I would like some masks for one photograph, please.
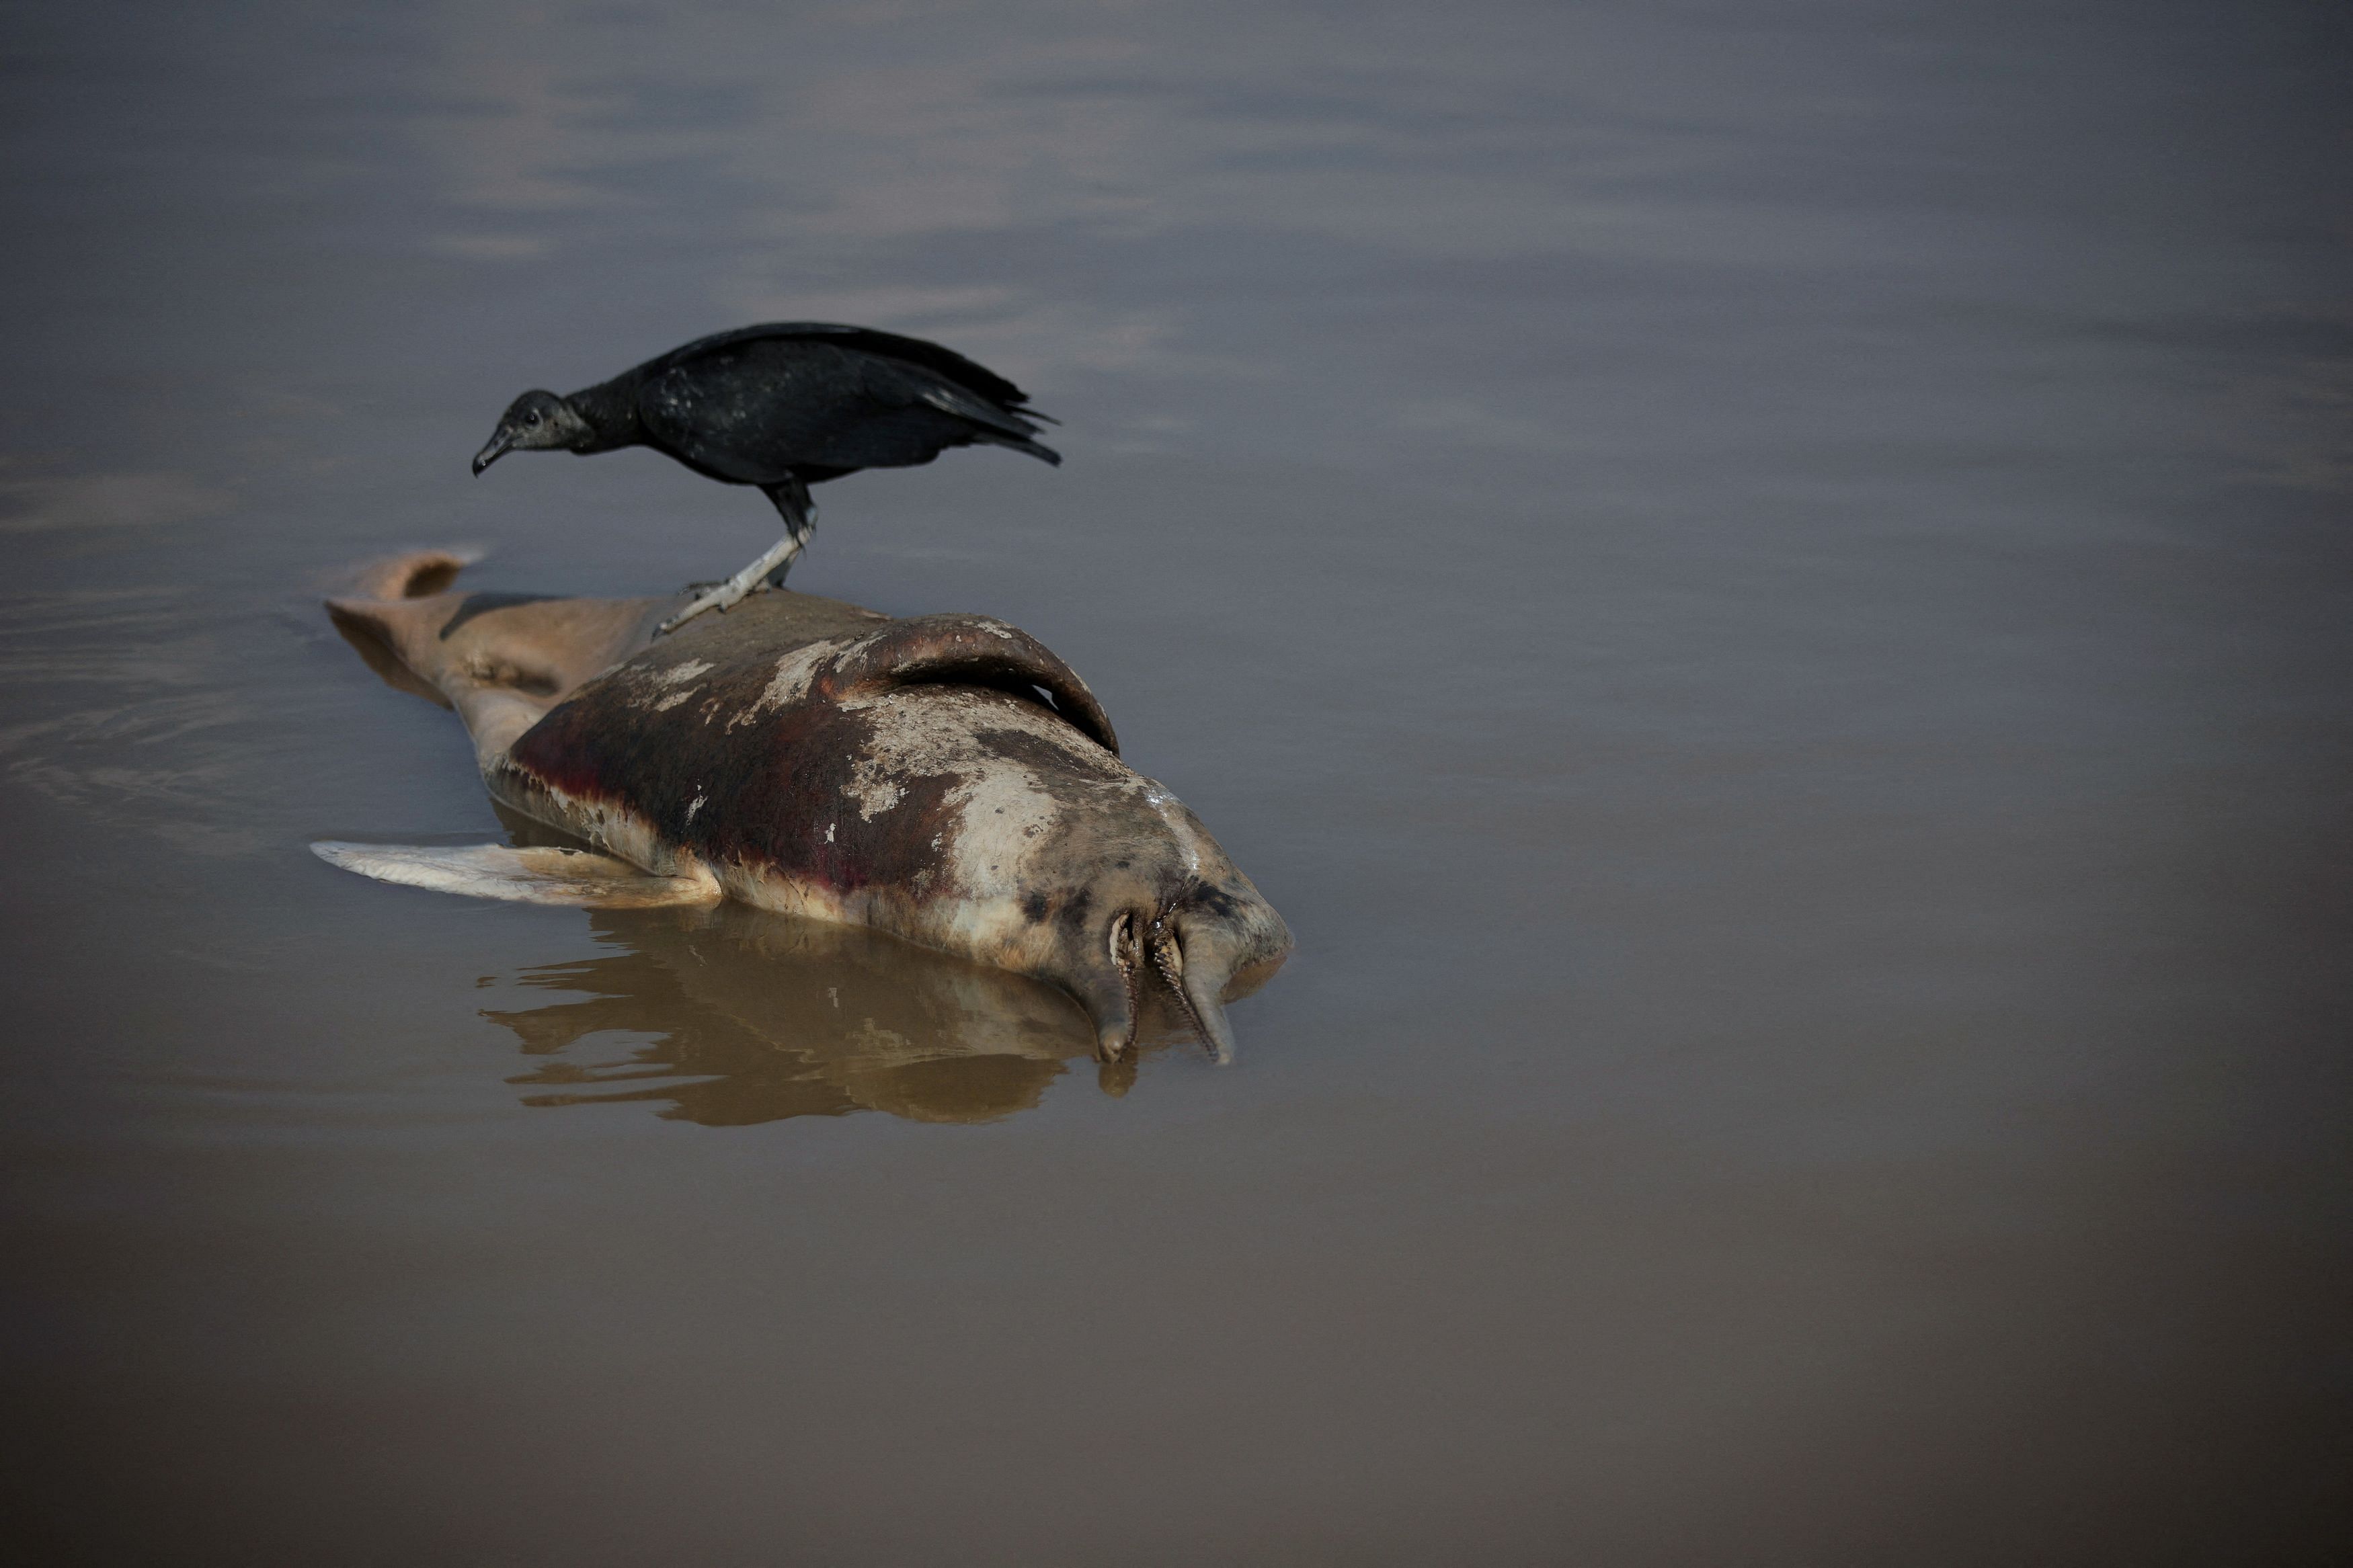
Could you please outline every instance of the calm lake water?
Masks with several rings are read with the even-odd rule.
[[[0,11],[5,374],[0,380],[0,819],[8,1029],[0,1059],[0,1505],[28,1563],[263,1564],[2341,1563],[2353,1531],[2353,23],[2323,4],[871,5],[267,4],[226,7],[41,3]],[[606,914],[481,904],[361,881],[311,858],[314,837],[463,843],[502,837],[451,716],[377,682],[317,608],[352,563],[415,544],[484,544],[483,588],[634,595],[732,570],[776,532],[764,503],[642,453],[466,468],[510,395],[587,384],[704,331],[775,317],[857,321],[939,338],[1015,376],[1064,422],[1060,471],[986,449],[830,486],[799,586],[898,613],[981,610],[1034,631],[1103,695],[1136,763],[1191,804],[1298,933],[1289,970],[1235,1012],[1236,1067],[1173,1043],[1104,1076],[1053,994],[866,938],[727,912]]]

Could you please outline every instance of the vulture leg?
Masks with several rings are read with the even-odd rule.
[[[804,548],[815,527],[815,508],[804,481],[794,479],[761,487],[786,521],[786,536],[731,577],[709,589],[661,625],[655,635],[666,635],[704,611],[713,608],[723,611],[763,586],[781,587],[791,566]]]
[[[791,567],[815,531],[818,511],[805,482],[796,477],[765,489],[785,521],[787,528],[786,540],[779,542],[783,552],[771,561],[765,574],[765,587],[783,588]]]

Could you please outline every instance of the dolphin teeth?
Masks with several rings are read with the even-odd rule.
[[[1184,967],[1184,957],[1181,942],[1173,930],[1163,921],[1155,920],[1154,923],[1152,945],[1155,963],[1171,985],[1180,989]]]

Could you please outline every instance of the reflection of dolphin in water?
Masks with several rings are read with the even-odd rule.
[[[330,602],[336,624],[387,680],[459,709],[493,798],[602,852],[491,846],[457,849],[318,845],[328,860],[383,879],[489,896],[608,908],[741,900],[769,910],[876,929],[1058,985],[1085,1006],[1106,1060],[1128,1048],[1155,978],[1221,1059],[1231,1047],[1222,1005],[1271,975],[1291,947],[1285,925],[1181,802],[1121,763],[1108,718],[1076,674],[1031,638],[1001,622],[963,615],[896,620],[846,604],[788,592],[763,595],[649,646],[672,599],[542,599],[446,592],[463,563],[428,552],[376,568],[359,596]]]
[[[1090,1056],[1094,1041],[1060,994],[1031,980],[923,950],[869,930],[775,915],[732,902],[717,906],[596,911],[590,918],[607,954],[525,970],[517,984],[581,997],[484,1015],[512,1029],[540,1067],[510,1081],[533,1090],[525,1103],[545,1107],[627,1100],[669,1102],[664,1116],[711,1125],[734,1125],[871,1109],[925,1121],[984,1122],[1034,1106],[1070,1060]],[[610,1048],[583,1066],[584,1040],[606,1031],[656,1037],[630,1046],[622,1062]],[[1134,1070],[1131,1059],[1100,1067],[1104,1089],[1122,1093]]]

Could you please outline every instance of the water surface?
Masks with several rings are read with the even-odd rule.
[[[8,1534],[46,1563],[2338,1563],[2353,1510],[2347,1121],[2353,734],[2353,189],[2345,20],[2325,5],[27,5],[5,11],[0,784],[9,1015],[0,1105]],[[899,613],[974,609],[1034,631],[1103,696],[1134,763],[1192,805],[1295,928],[1297,958],[1235,1016],[1242,1059],[1222,1071],[1177,1041],[1104,1075],[1050,992],[868,939],[728,912],[603,914],[478,904],[360,881],[310,857],[314,837],[471,843],[502,836],[450,715],[379,683],[316,608],[352,562],[412,544],[483,543],[482,589],[634,595],[730,570],[774,535],[764,504],[643,453],[465,467],[512,393],[586,384],[706,330],[797,316],[937,336],[1014,376],[1064,421],[1060,471],[987,450],[830,486],[799,586]]]

